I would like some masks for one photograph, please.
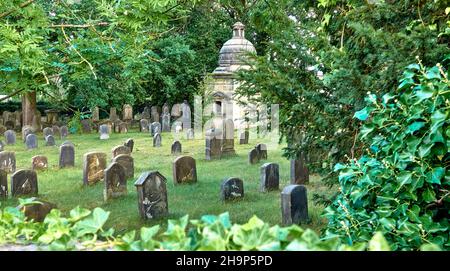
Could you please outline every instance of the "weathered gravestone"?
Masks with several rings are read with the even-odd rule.
[[[151,172],[144,172],[135,183],[137,189],[138,199],[138,207],[141,218],[146,219],[154,219],[164,217],[168,215],[168,202],[166,184],[166,178],[157,171],[153,171]]]
[[[104,178],[104,172],[107,163],[106,158],[107,157],[106,153],[98,152],[91,152],[84,154],[83,165],[83,185],[91,185],[96,183],[100,181]]]
[[[182,147],[181,143],[177,140],[178,141],[174,141],[171,147],[171,154],[174,155],[180,154],[182,151]]]
[[[261,144],[257,144],[255,148],[257,150],[259,158],[259,160],[267,160],[267,148],[266,144],[260,143]]]
[[[4,170],[5,171],[8,173],[12,173],[16,171],[16,160],[15,153],[13,152],[7,151],[4,151],[0,152],[0,170]]]
[[[263,192],[274,190],[278,190],[279,188],[279,165],[275,163],[265,163],[265,164],[261,166],[260,177],[260,191]]]
[[[234,122],[230,119],[228,119],[224,121],[223,130],[222,151],[221,149],[222,155],[222,156],[226,156],[235,155],[234,142]]]
[[[180,117],[181,115],[181,113],[180,104],[174,104],[172,107],[171,112],[171,116],[176,117]]]
[[[162,120],[162,132],[170,132],[171,130],[170,122],[171,118],[169,110],[169,107],[166,102],[163,107]]]
[[[119,133],[128,133],[128,124],[125,122],[121,122],[118,127],[119,127]]]
[[[217,138],[214,136],[207,136],[205,140],[205,150],[206,160],[220,159],[221,157],[221,152],[222,140]]]
[[[288,185],[281,191],[281,197],[282,221],[283,225],[287,225],[303,223],[308,222],[309,218],[308,217],[307,192],[306,186],[301,185]]]
[[[21,206],[21,210],[24,214],[28,221],[32,220],[36,222],[42,222],[46,219],[44,218],[49,214],[52,209],[56,209],[57,208],[56,204],[55,204],[32,197],[32,201],[35,203],[24,205],[26,206]]]
[[[109,130],[110,130],[108,126],[109,125],[103,124],[101,125],[100,125],[99,129],[100,135],[100,139],[103,140],[105,139],[109,139]]]
[[[47,146],[55,146],[56,142],[55,143],[55,139],[53,135],[49,135],[45,137],[46,145]]]
[[[47,127],[43,129],[43,134],[45,139],[48,135],[53,135],[54,133],[53,134],[53,129],[49,127]]]
[[[141,119],[140,122],[140,131],[143,132],[148,132],[149,130],[149,121],[146,119]]]
[[[153,137],[153,147],[161,147],[161,135],[158,133],[156,133]]]
[[[194,129],[191,128],[187,130],[186,135],[186,139],[189,140],[193,140],[194,138]]]
[[[32,170],[19,170],[11,175],[11,194],[15,197],[19,196],[38,195],[38,187],[37,176],[36,171]]]
[[[143,119],[145,119],[149,120],[151,118],[150,109],[148,106],[145,106],[143,111],[141,115],[142,120]]]
[[[124,105],[123,106],[123,119],[124,121],[128,121],[133,119],[133,110],[131,105],[127,104],[126,104]]]
[[[175,159],[172,164],[173,172],[173,179],[175,184],[189,183],[193,183],[197,182],[197,178],[196,163],[195,159],[189,156],[180,156]]]
[[[242,132],[241,131],[239,144],[248,144],[249,140],[249,132],[250,131],[246,130]]]
[[[104,174],[104,180],[105,184],[104,193],[104,200],[106,201],[110,199],[119,197],[127,194],[127,180],[125,176],[125,171],[122,165],[118,163],[113,163],[105,169]]]
[[[124,154],[120,154],[113,158],[112,162],[114,163],[115,162],[119,164],[124,168],[125,176],[127,179],[135,177],[134,176],[134,159],[130,155]]]
[[[59,127],[55,125],[53,126],[52,127],[53,134],[55,138],[61,138],[61,132]]]
[[[2,170],[0,170],[0,200],[6,200],[8,196],[8,188],[7,175],[6,171]]]
[[[304,155],[302,154],[299,159],[294,159],[290,161],[290,174],[291,184],[308,184],[309,182],[309,171],[306,165],[306,163]]]
[[[254,164],[259,163],[260,159],[259,153],[258,152],[256,148],[255,148],[251,150],[248,155],[248,160],[250,164]]]
[[[100,119],[99,113],[99,109],[96,105],[92,110],[92,121],[94,122],[98,122]]]
[[[33,128],[30,126],[28,125],[26,125],[22,127],[22,138],[24,143],[26,142],[26,138],[28,135],[33,133]]]
[[[152,106],[151,109],[151,121],[154,122],[159,122],[160,120],[159,112],[158,111],[158,107],[156,106]]]
[[[116,109],[115,107],[111,107],[110,109],[109,120],[113,122],[117,120],[118,118],[117,114]]]
[[[38,147],[38,140],[36,135],[34,134],[30,134],[26,136],[26,142],[25,142],[27,149],[34,149]]]
[[[6,121],[5,122],[5,127],[9,130],[13,130],[15,128],[15,124],[14,121],[10,120]]]
[[[182,126],[183,130],[186,130],[192,128],[191,119],[191,110],[187,100],[184,100],[183,104],[181,105],[182,117]]]
[[[46,156],[42,155],[37,155],[32,157],[32,170],[43,170],[48,169],[48,160]]]
[[[5,131],[4,135],[5,139],[5,143],[8,145],[14,145],[16,142],[16,133],[12,130],[9,130]]]
[[[153,122],[150,127],[150,131],[152,136],[153,136],[158,133],[161,133],[161,124],[158,122]]]
[[[60,146],[59,165],[60,168],[71,167],[75,166],[74,165],[75,159],[75,151],[74,146],[73,144],[69,142],[70,143],[64,143]]]
[[[243,182],[241,179],[232,177],[233,178],[230,178],[224,179],[221,185],[220,192],[220,197],[222,201],[232,200],[235,199],[242,198],[244,195],[244,189]]]
[[[126,140],[124,144],[124,146],[127,146],[130,150],[130,152],[133,152],[134,146],[134,140],[131,138],[130,138]]]
[[[131,150],[126,146],[122,145],[118,145],[112,149],[112,158],[114,158],[119,155],[122,154],[130,155],[131,154]]]
[[[67,137],[69,133],[68,128],[68,127],[64,125],[65,126],[62,126],[60,127],[61,139],[63,139]]]
[[[82,121],[81,119],[82,131],[83,133],[87,133],[88,134],[92,132],[91,120],[89,119],[83,119]]]
[[[117,120],[113,122],[114,130],[115,133],[120,133],[120,124],[123,122],[119,119],[117,119]]]

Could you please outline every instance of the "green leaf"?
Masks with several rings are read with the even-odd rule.
[[[386,240],[381,232],[376,232],[375,234],[369,242],[368,249],[370,251],[390,251],[390,247]]]
[[[360,119],[358,120],[364,121],[368,118],[369,114],[367,107],[364,108],[359,111],[355,112],[354,117],[355,118]]]

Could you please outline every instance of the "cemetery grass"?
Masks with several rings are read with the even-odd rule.
[[[253,165],[248,164],[248,152],[258,143],[265,143],[260,139],[251,139],[247,145],[241,145],[235,140],[236,156],[210,161],[205,160],[204,140],[179,140],[182,144],[182,155],[190,155],[196,159],[198,183],[186,185],[174,185],[172,175],[172,162],[177,156],[171,155],[170,150],[173,138],[170,133],[162,133],[162,146],[158,148],[152,147],[152,139],[149,134],[133,131],[126,134],[111,134],[109,140],[100,140],[98,134],[70,134],[67,139],[75,144],[75,168],[58,169],[59,146],[64,141],[57,139],[57,146],[47,147],[42,134],[38,134],[39,148],[27,151],[18,134],[16,145],[7,145],[4,150],[16,152],[17,169],[31,169],[31,158],[35,155],[44,155],[48,157],[49,169],[38,172],[39,198],[55,203],[65,215],[76,206],[91,209],[100,207],[110,212],[107,228],[114,227],[118,234],[145,226],[159,224],[165,227],[168,219],[176,219],[188,214],[191,219],[197,219],[206,214],[216,215],[228,211],[233,223],[244,223],[254,215],[273,225],[281,223],[280,191],[264,193],[259,192],[260,170],[261,165],[267,162],[280,163],[280,189],[289,184],[289,161],[281,155],[283,144],[274,150],[268,150],[268,160],[262,160],[259,164]],[[93,151],[106,152],[109,165],[112,156],[111,149],[124,143],[127,138],[133,138],[135,142],[133,153],[135,168],[135,177],[127,181],[128,195],[105,202],[103,198],[104,181],[85,187],[82,180],[83,154]],[[143,171],[157,170],[167,178],[169,216],[165,219],[150,221],[143,221],[138,214],[136,189],[133,184]],[[307,184],[309,213],[311,222],[302,226],[319,232],[326,225],[326,220],[320,216],[324,206],[316,205],[312,202],[312,193],[329,194],[333,192],[320,181],[320,176],[310,176],[310,184]],[[244,182],[244,198],[237,201],[222,203],[219,195],[221,181],[227,177],[240,177]],[[18,206],[18,200],[10,198],[1,206]],[[8,181],[10,188],[10,175]]]

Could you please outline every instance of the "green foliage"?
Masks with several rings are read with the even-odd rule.
[[[336,200],[326,209],[325,214],[329,221],[326,236],[338,236],[344,239],[350,244],[354,242],[368,241],[376,230],[382,232],[394,250],[413,250],[421,248],[428,250],[433,248],[432,243],[449,250],[450,204],[450,174],[448,167],[450,160],[450,138],[449,99],[450,91],[449,72],[440,64],[427,69],[421,63],[409,65],[403,73],[397,91],[384,94],[381,98],[371,93],[366,99],[367,107],[355,113],[355,118],[366,121],[360,130],[360,135],[367,148],[360,160],[352,160],[347,164],[336,164],[335,169],[339,174],[340,193]],[[444,66],[448,67],[448,59]]]
[[[70,119],[68,123],[68,126],[69,132],[73,134],[82,132],[82,126],[81,122],[82,118],[82,115],[80,111],[76,111]]]

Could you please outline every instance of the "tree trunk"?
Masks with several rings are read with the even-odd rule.
[[[32,126],[33,116],[35,115],[36,109],[36,93],[37,92],[33,91],[31,92],[27,92],[22,95],[22,105],[23,121],[22,126],[28,125]]]

